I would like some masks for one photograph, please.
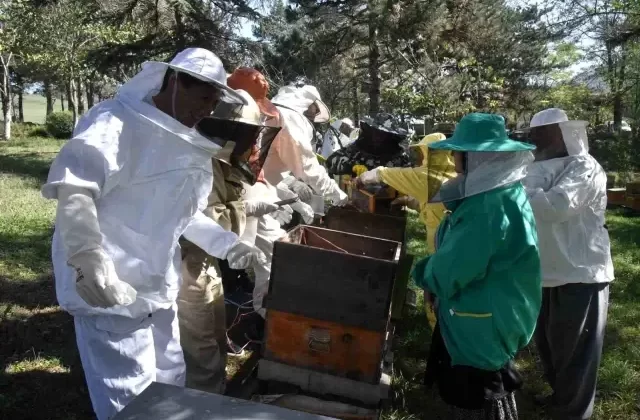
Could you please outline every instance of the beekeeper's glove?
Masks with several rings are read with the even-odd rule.
[[[101,246],[102,237],[99,226],[96,207],[91,194],[88,190],[78,187],[63,185],[58,188],[58,204],[56,218],[56,227],[61,237],[68,259],[68,264],[76,270],[76,290],[80,297],[90,306],[106,308],[118,305],[129,305],[136,300],[136,291],[128,284],[119,279],[112,261]]]
[[[292,210],[300,214],[303,219],[305,224],[309,224],[313,223],[314,217],[314,212],[311,206],[301,201],[296,202],[290,205]]]
[[[130,305],[135,301],[137,293],[130,285],[120,280],[117,276],[113,262],[109,257],[100,247],[94,250],[82,251],[76,254],[68,260],[68,264],[76,269],[76,290],[80,297],[88,304],[93,307],[107,308],[118,305]]]
[[[275,220],[279,222],[281,226],[283,226],[291,222],[293,213],[293,209],[288,205],[284,205],[274,212],[270,214]]]
[[[266,257],[260,250],[250,243],[242,241],[239,241],[231,247],[227,254],[227,260],[230,268],[236,270],[246,269],[257,264],[261,265],[266,263]]]
[[[336,185],[335,184],[335,188],[333,192],[327,195],[327,196],[331,201],[333,205],[342,207],[348,203],[349,199],[348,195],[344,192]]]
[[[244,201],[245,215],[251,217],[260,217],[278,210],[279,206],[275,204],[268,202],[256,200],[248,200]]]
[[[405,195],[399,197],[395,199],[391,202],[391,206],[405,206],[413,210],[418,211],[420,210],[420,204],[418,200],[410,196]]]
[[[365,185],[375,185],[381,183],[380,174],[380,169],[383,167],[377,167],[377,168],[365,172],[358,177],[357,181]]]
[[[295,177],[291,176],[285,178],[282,182],[286,184],[290,190],[297,194],[300,199],[305,202],[310,202],[313,194],[313,190],[305,183],[296,179]]]

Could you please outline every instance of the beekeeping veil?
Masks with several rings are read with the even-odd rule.
[[[436,150],[447,150],[464,153],[465,160],[463,173],[459,173],[457,177],[445,182],[430,202],[450,202],[459,200],[517,182],[524,178],[526,174],[526,168],[534,159],[531,151],[535,148],[528,144],[515,141],[507,137],[504,120],[500,115],[475,113],[463,117],[451,138],[430,144],[430,148]]]
[[[242,90],[234,91],[243,98],[246,104],[239,104],[235,102],[229,102],[222,100],[216,107],[211,117],[202,119],[196,126],[197,130],[205,137],[222,146],[226,153],[219,153],[216,158],[237,167],[245,172],[251,183],[255,183],[258,179],[272,143],[281,128],[264,125],[266,118],[261,112],[255,100],[246,92]]]
[[[531,141],[536,147],[535,156],[537,161],[540,161],[564,157],[572,155],[580,155],[588,153],[587,121],[569,121],[567,115],[563,110],[556,108],[549,108],[538,113],[531,119],[529,135]]]

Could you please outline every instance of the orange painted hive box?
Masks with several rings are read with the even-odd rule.
[[[269,291],[267,299],[265,359],[368,383],[378,383],[380,376],[380,370],[389,323],[390,307],[393,287],[402,245],[398,242],[309,226],[300,226],[275,243]]]

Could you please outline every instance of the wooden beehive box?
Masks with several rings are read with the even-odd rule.
[[[637,211],[640,211],[640,195],[635,195],[627,194],[625,205],[630,208]]]
[[[611,188],[607,190],[607,201],[609,205],[625,205],[626,197],[626,188]]]
[[[640,196],[640,180],[637,180],[629,182],[626,185],[626,190],[628,195],[639,196]]]
[[[391,206],[391,202],[397,198],[397,191],[390,187],[377,188],[373,189],[353,189],[350,198],[352,204],[360,210],[365,212],[390,215],[388,214],[396,214],[399,212],[394,212]]]
[[[344,209],[339,207],[332,207],[325,217],[325,225],[329,229],[352,233],[399,242],[404,242],[406,227],[406,217],[375,214]]]
[[[361,212],[345,209],[333,206],[325,217],[325,226],[330,229],[390,240],[404,243],[406,230],[406,214],[402,212],[402,217]],[[413,256],[408,255],[403,252],[401,258],[394,285],[392,301],[392,320],[401,319],[413,260]]]
[[[265,359],[369,383],[375,383],[379,380],[381,363],[388,325],[392,290],[402,246],[397,242],[309,226],[300,226],[275,243],[269,291],[267,300]]]

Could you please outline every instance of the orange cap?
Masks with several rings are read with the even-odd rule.
[[[269,84],[263,74],[253,68],[243,67],[239,67],[227,79],[227,85],[233,89],[241,89],[247,92],[256,102],[263,114],[274,117],[278,117],[279,113],[276,107],[266,98],[269,90]]]

